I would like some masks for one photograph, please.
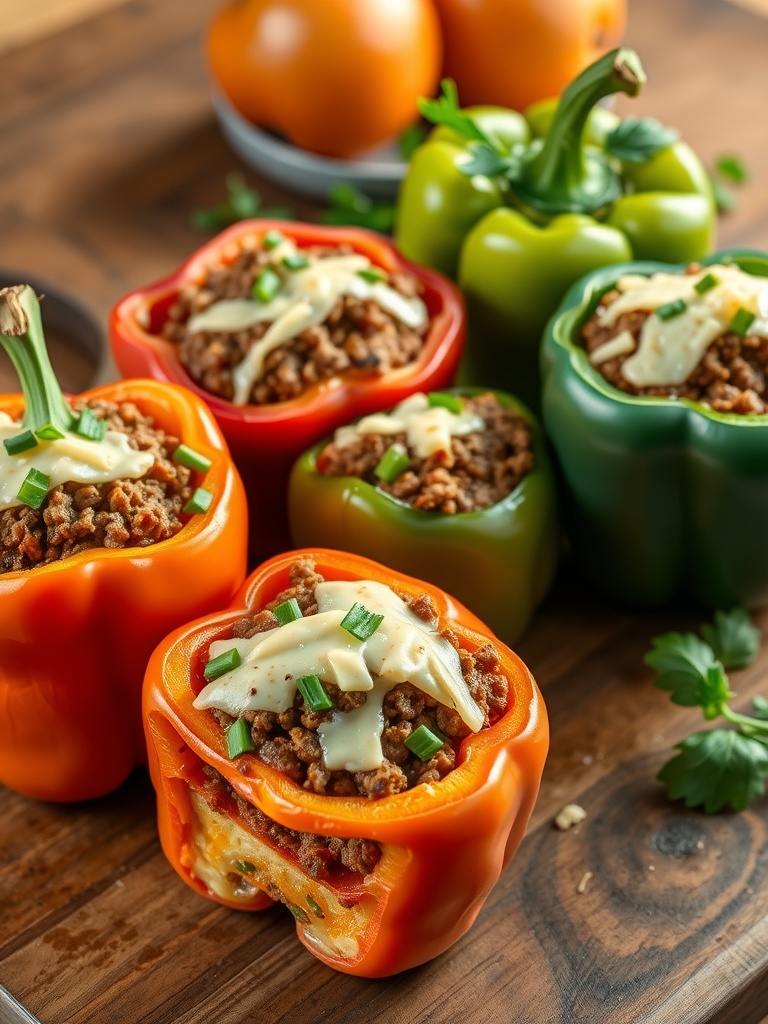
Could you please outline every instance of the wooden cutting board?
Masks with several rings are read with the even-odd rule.
[[[542,686],[551,717],[552,745],[538,804],[524,844],[468,935],[437,961],[401,976],[373,983],[336,974],[312,960],[295,939],[292,919],[279,907],[254,916],[223,909],[188,891],[165,862],[156,839],[152,788],[141,770],[113,797],[69,808],[38,804],[0,788],[0,983],[44,1024],[205,1024],[346,1022],[483,1024],[490,1020],[527,1024],[753,1024],[768,1012],[768,800],[741,815],[704,816],[668,802],[654,777],[676,741],[702,724],[693,711],[674,707],[654,686],[641,658],[652,636],[665,630],[695,628],[702,616],[687,608],[641,615],[594,598],[565,570],[519,650]],[[79,27],[5,55],[0,90],[0,268],[42,277],[71,292],[102,322],[118,296],[171,270],[202,240],[188,224],[190,210],[222,199],[224,175],[240,165],[220,137],[209,106],[200,39],[217,0],[189,0],[184,6],[133,0]],[[650,75],[647,90],[631,109],[675,124],[709,163],[720,153],[737,152],[754,172],[737,211],[721,222],[722,244],[768,248],[767,22],[720,0],[644,0],[633,5],[628,41],[639,49]],[[733,677],[741,709],[756,692],[768,693],[768,646],[755,665]],[[269,183],[257,182],[265,202],[290,202],[299,216],[316,217],[317,208]],[[566,833],[552,827],[555,814],[573,800],[587,809],[586,821]],[[23,1012],[0,993],[0,1024],[24,1020]]]

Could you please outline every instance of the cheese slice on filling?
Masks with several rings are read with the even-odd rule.
[[[63,438],[48,441],[38,440],[38,445],[17,455],[9,455],[1,441],[18,435],[23,429],[6,414],[0,412],[0,510],[22,504],[17,495],[29,471],[33,468],[49,477],[49,490],[63,483],[96,484],[122,479],[136,479],[148,472],[154,463],[154,456],[150,453],[132,448],[125,433],[108,430],[101,441],[88,440],[68,431]]]
[[[196,708],[218,708],[236,717],[254,710],[281,712],[292,706],[299,677],[312,674],[347,691],[366,691],[366,703],[350,712],[334,712],[318,731],[327,768],[366,771],[382,765],[383,700],[391,687],[407,681],[446,706],[453,708],[472,731],[483,728],[483,714],[471,695],[462,674],[459,656],[454,647],[418,616],[390,588],[375,581],[325,581],[315,588],[318,612],[249,638],[213,641],[208,650],[211,659],[235,647],[241,655],[241,665],[206,685],[193,703]],[[384,618],[371,637],[360,641],[339,625],[349,609],[358,602]]]
[[[269,252],[269,266],[282,277],[282,289],[268,303],[246,298],[219,300],[189,319],[187,327],[192,332],[238,332],[264,322],[270,325],[262,338],[253,344],[245,357],[233,370],[233,404],[247,405],[253,386],[263,376],[264,360],[270,352],[292,340],[308,327],[324,323],[341,297],[349,296],[362,300],[374,300],[383,309],[412,329],[423,330],[428,326],[428,314],[424,302],[419,297],[406,297],[382,281],[369,280],[359,272],[372,271],[371,260],[360,254],[315,256],[302,252],[290,239],[285,239]],[[298,255],[304,256],[309,264],[304,268],[289,271],[282,261]]]
[[[768,339],[768,279],[748,274],[735,265],[722,264],[706,267],[696,274],[624,275],[615,285],[620,294],[600,313],[599,322],[604,326],[614,325],[622,314],[638,310],[650,313],[642,327],[636,351],[625,360],[620,371],[625,379],[637,387],[667,387],[682,384],[688,379],[711,343],[728,329],[737,310],[744,309],[756,316],[749,329],[750,335]],[[685,303],[684,311],[668,319],[658,317],[657,309],[679,299]],[[718,281],[716,285],[700,294],[694,289],[698,282],[710,274]],[[602,345],[592,353],[591,362],[599,362]]]

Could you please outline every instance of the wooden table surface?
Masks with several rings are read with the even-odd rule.
[[[336,974],[315,961],[298,945],[290,916],[280,907],[255,916],[228,910],[200,898],[182,884],[160,854],[153,818],[153,793],[141,770],[116,794],[88,805],[48,807],[0,789],[0,983],[45,1024],[184,1024],[392,1022],[554,1024],[752,1024],[768,1012],[768,801],[747,812],[706,817],[669,803],[654,779],[674,743],[701,724],[696,712],[674,707],[654,686],[641,658],[653,634],[695,627],[702,617],[686,609],[644,615],[600,603],[564,573],[519,649],[541,684],[551,716],[552,747],[528,837],[468,935],[433,964],[384,981],[367,981]],[[221,199],[225,174],[240,165],[217,132],[207,93],[200,38],[217,0],[188,0],[184,5],[135,0],[70,30],[4,56],[0,85],[0,266],[71,291],[101,323],[118,296],[169,271],[202,240],[189,226],[189,210]],[[649,75],[648,89],[631,108],[675,124],[709,163],[723,152],[737,152],[754,172],[737,211],[722,221],[721,243],[768,248],[768,20],[718,0],[634,0],[628,39],[641,53]],[[754,666],[733,676],[742,709],[756,691],[768,692],[768,646]],[[586,822],[566,833],[552,828],[556,812],[573,800],[588,810]],[[29,1019],[0,991],[0,1024]],[[260,182],[264,201],[285,200],[276,186]],[[316,209],[290,196],[297,214],[314,218]],[[584,893],[576,890],[587,871],[593,873]],[[91,369],[80,362],[71,372],[87,377]]]

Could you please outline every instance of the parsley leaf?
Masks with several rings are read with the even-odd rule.
[[[678,139],[679,133],[674,129],[664,125],[655,119],[647,117],[626,117],[607,135],[605,146],[607,153],[624,162],[641,163],[651,158],[662,149],[670,145]]]
[[[753,699],[753,714],[755,718],[761,721],[768,721],[768,698],[761,695],[756,695]]]
[[[731,185],[741,185],[749,181],[749,173],[744,163],[738,156],[728,154],[716,158],[714,168],[708,172],[718,213],[730,213],[739,206],[739,198]]]
[[[460,164],[459,168],[462,174],[469,176],[482,175],[489,177],[498,177],[503,176],[514,178],[519,168],[519,160],[513,156],[500,154],[493,146],[482,144],[471,146],[470,151],[472,155],[471,159]]]
[[[442,95],[436,99],[419,98],[417,105],[420,113],[428,121],[435,125],[444,125],[451,128],[467,140],[479,142],[494,148],[492,140],[487,136],[471,117],[462,111],[459,106],[456,86],[454,81],[450,79],[444,79],[441,83]]]
[[[696,733],[677,745],[679,753],[660,770],[658,778],[667,788],[671,799],[684,799],[686,807],[701,807],[710,815],[728,805],[737,811],[744,810],[751,801],[763,795],[765,782],[768,777],[768,748],[760,741],[733,730],[715,729]]]
[[[422,123],[418,122],[406,128],[400,135],[398,139],[398,147],[400,154],[404,160],[409,160],[415,151],[424,141],[428,132],[427,126]]]
[[[393,229],[395,218],[395,208],[393,204],[385,203],[378,203],[351,185],[340,183],[330,189],[329,200],[331,206],[321,214],[321,222],[330,225],[350,225],[364,227],[385,234]]]
[[[294,214],[291,209],[278,207],[270,208],[262,207],[259,193],[248,186],[242,174],[234,172],[226,177],[225,181],[228,193],[227,199],[210,208],[204,208],[193,211],[191,218],[192,226],[201,231],[219,231],[239,221],[256,217],[271,219],[292,219]]]
[[[761,641],[759,629],[754,626],[748,612],[742,608],[736,608],[729,612],[717,611],[714,616],[714,626],[708,624],[701,626],[701,632],[716,656],[726,669],[746,667],[754,660],[759,650]]]
[[[735,184],[743,184],[749,180],[749,173],[743,161],[737,156],[729,154],[724,154],[717,158],[715,165],[716,172],[723,178]]]
[[[652,640],[653,648],[644,658],[645,663],[659,672],[655,685],[660,689],[670,691],[670,699],[680,706],[701,706],[707,719],[716,718],[732,695],[723,667],[716,659],[711,647],[694,634],[669,633]]]

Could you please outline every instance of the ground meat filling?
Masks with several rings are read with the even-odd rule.
[[[253,386],[248,403],[256,405],[273,403],[295,398],[317,382],[337,375],[355,371],[377,376],[408,364],[417,358],[423,346],[425,335],[406,326],[370,299],[362,300],[347,296],[340,299],[325,322],[308,328],[296,337],[267,355],[262,376]],[[190,332],[187,327],[188,319],[221,299],[250,297],[254,281],[268,262],[268,251],[254,241],[251,245],[244,239],[242,250],[233,263],[210,268],[202,282],[184,285],[170,309],[161,334],[178,345],[179,357],[192,378],[207,391],[227,399],[233,398],[232,370],[267,331],[269,324],[262,323],[238,332]],[[389,286],[407,297],[414,297],[420,291],[417,279],[410,274],[396,273],[385,278]],[[311,256],[351,254],[354,250],[350,246],[308,248],[302,251]]]
[[[668,396],[700,402],[716,411],[743,414],[765,414],[767,410],[768,392],[766,385],[766,372],[768,368],[768,339],[748,335],[743,337],[727,331],[713,341],[689,378],[683,384],[665,387],[636,387],[623,376],[621,369],[630,353],[614,357],[599,364],[596,368],[613,386],[629,395]],[[621,315],[614,324],[607,326],[600,324],[599,319],[605,308],[619,296],[616,290],[605,295],[602,303],[582,329],[582,341],[588,354],[626,330],[639,342],[642,327],[650,314],[645,311],[633,311]],[[699,271],[699,267],[691,267],[692,272]]]
[[[157,428],[131,403],[92,402],[89,406],[99,418],[107,420],[110,429],[128,434],[132,448],[154,453],[155,461],[149,473],[139,479],[125,479],[96,485],[71,483],[52,488],[39,511],[21,504],[0,511],[0,572],[4,573],[35,568],[95,548],[143,547],[173,537],[182,527],[181,511],[192,494],[190,470],[171,461],[180,440]],[[77,412],[84,407],[82,403],[72,405]]]
[[[533,468],[534,459],[530,426],[516,411],[500,404],[493,394],[489,393],[468,399],[465,407],[485,420],[486,430],[452,438],[451,452],[440,451],[426,459],[419,459],[410,452],[411,466],[391,483],[383,482],[373,472],[389,447],[396,442],[406,447],[405,435],[362,434],[352,443],[339,446],[332,442],[322,451],[317,464],[318,470],[325,475],[358,477],[418,509],[448,514],[481,510],[499,502],[510,493]]]
[[[321,880],[330,878],[344,869],[362,875],[369,874],[375,867],[381,856],[381,848],[375,841],[359,838],[343,838],[318,835],[289,829],[277,823],[259,809],[238,796],[221,775],[209,766],[204,766],[205,779],[200,793],[214,810],[226,812],[234,800],[240,819],[249,830],[279,849],[294,855],[305,871],[313,877]],[[282,895],[278,892],[271,895],[275,898],[280,899]]]
[[[322,762],[322,752],[317,732],[320,723],[331,718],[332,711],[315,712],[309,709],[298,691],[292,708],[280,713],[261,711],[247,712],[244,716],[251,724],[251,735],[259,758],[288,775],[296,783],[317,793],[378,798],[399,793],[417,784],[438,782],[454,767],[456,755],[453,743],[470,733],[468,728],[456,711],[439,704],[429,696],[407,682],[394,687],[385,698],[382,743],[384,761],[379,768],[367,771],[328,770]],[[462,672],[471,694],[484,714],[485,727],[506,710],[508,702],[508,679],[501,673],[497,649],[490,643],[472,653],[461,648],[455,634],[447,629],[440,632],[459,652]],[[271,609],[286,600],[296,598],[304,616],[315,613],[314,588],[322,579],[308,560],[299,560],[293,569],[291,585],[263,610],[237,622],[235,636],[248,637],[279,625]],[[404,744],[404,740],[422,724],[444,735],[449,741],[427,761],[420,761]],[[365,692],[343,692],[330,682],[323,684],[336,710],[350,710],[366,700]],[[408,602],[412,610],[432,626],[437,624],[436,611],[430,599],[424,595]],[[211,711],[224,728],[234,720],[223,711]]]

